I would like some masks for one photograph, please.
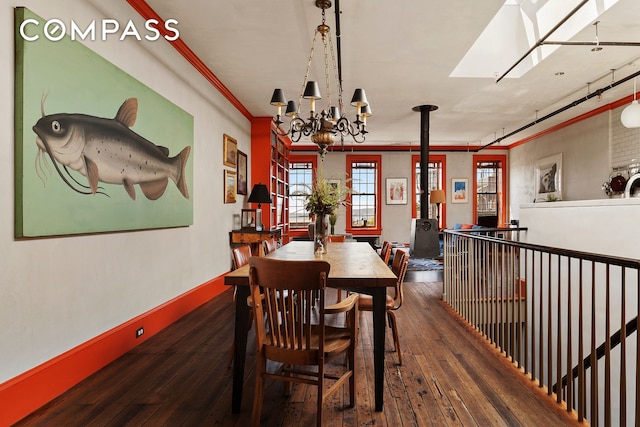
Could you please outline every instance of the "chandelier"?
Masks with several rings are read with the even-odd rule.
[[[282,89],[275,89],[270,104],[276,106],[276,115],[273,120],[279,134],[283,136],[289,136],[293,142],[299,141],[302,136],[309,137],[313,143],[317,144],[322,154],[326,153],[327,147],[333,144],[338,136],[343,143],[345,137],[349,135],[358,143],[364,142],[366,137],[366,118],[372,115],[364,89],[356,89],[351,100],[351,105],[356,108],[356,120],[352,122],[343,113],[342,86],[338,70],[329,26],[325,25],[325,10],[331,7],[331,0],[315,0],[315,5],[322,10],[322,23],[316,28],[298,103],[292,100],[287,101]],[[324,64],[327,98],[327,108],[318,113],[316,109],[316,101],[322,99],[318,83],[308,79],[318,34],[321,38],[324,52]],[[329,68],[329,57],[331,58],[335,79],[337,103],[333,102],[332,98]],[[303,99],[309,100],[309,115],[306,120],[300,116],[300,105]],[[280,127],[283,123],[281,116],[283,107],[286,107],[285,115],[290,118],[289,129],[285,132]]]

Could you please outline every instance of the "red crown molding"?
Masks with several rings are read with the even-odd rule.
[[[558,131],[569,126],[584,120],[591,118],[600,114],[620,107],[633,102],[634,96],[633,94],[613,102],[602,106],[588,112],[546,129],[535,134],[517,141],[508,146],[509,150],[544,136]]]
[[[328,152],[343,152],[347,153],[354,152],[412,152],[419,153],[420,149],[419,145],[412,146],[382,145],[345,145],[344,150],[340,144],[335,144],[327,149]],[[430,152],[472,152],[480,148],[480,145],[468,146],[442,145],[430,145]],[[310,144],[308,145],[294,145],[290,146],[293,152],[301,152],[318,151],[318,146]],[[507,150],[507,146],[490,146],[485,150]]]
[[[198,71],[233,105],[248,119],[250,120],[254,117],[246,108],[203,62],[187,45],[180,37],[175,40],[169,42],[194,68]],[[155,19],[163,25],[158,25],[158,30],[165,35],[166,31],[164,28],[164,20],[143,0],[125,0],[145,19]]]

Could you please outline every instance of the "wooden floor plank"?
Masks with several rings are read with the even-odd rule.
[[[347,408],[349,396],[347,386],[324,404],[324,418],[326,426],[474,426],[497,425],[549,426],[577,424],[572,416],[567,414],[550,398],[544,395],[493,348],[447,308],[441,301],[441,283],[405,283],[405,303],[396,313],[400,335],[403,366],[399,366],[389,328],[386,335],[385,353],[384,412],[374,411],[372,313],[362,313],[356,356],[356,406]],[[233,325],[232,293],[230,289],[192,312],[21,421],[17,426],[130,426],[147,425],[198,426],[202,425],[245,426],[250,424],[255,368],[255,330],[250,330],[241,414],[230,414],[232,370],[226,368],[234,329],[220,325]],[[302,426],[315,424],[316,392],[312,386],[294,385],[290,397],[283,396],[282,382],[266,381],[261,423],[270,426]],[[344,361],[335,360],[332,367],[338,369]]]

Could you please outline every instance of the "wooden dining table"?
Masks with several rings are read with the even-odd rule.
[[[386,288],[394,286],[397,278],[369,244],[362,242],[329,242],[326,255],[314,255],[313,242],[307,241],[293,241],[270,253],[266,257],[283,260],[326,260],[331,266],[327,282],[328,287],[372,295],[373,299],[374,363],[375,411],[383,411],[384,355],[386,322],[385,318]],[[249,295],[249,264],[229,273],[225,277],[225,285],[237,286],[235,322],[232,403],[232,413],[239,413],[241,409],[247,342],[247,335],[249,327],[249,308],[246,302]]]

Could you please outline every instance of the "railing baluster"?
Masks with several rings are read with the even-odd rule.
[[[572,345],[573,341],[572,330],[572,307],[573,303],[572,296],[572,286],[573,288],[572,278],[571,257],[567,257],[567,272],[568,276],[567,281],[567,354],[566,365],[567,375],[571,370],[573,365],[572,356]],[[573,387],[574,381],[567,381],[566,399],[567,405],[567,411],[570,412],[575,408],[575,403]],[[559,383],[561,380],[561,376],[559,376]]]
[[[620,347],[621,351],[620,366],[620,395],[619,399],[620,409],[619,414],[620,422],[620,426],[626,426],[626,350],[627,352],[626,339],[627,334],[626,331],[626,268],[622,266],[621,275],[621,311],[620,340],[621,338]]]
[[[543,254],[541,251],[540,255],[539,276],[540,283],[539,286],[539,320],[540,324],[538,329],[539,331],[539,366],[540,370],[539,381],[539,386],[542,387],[544,386],[544,340],[543,315]]]
[[[605,400],[604,404],[605,414],[604,424],[607,427],[611,426],[611,353],[610,349],[611,343],[611,321],[610,302],[611,298],[610,293],[610,265],[606,263],[606,271],[605,276],[606,280],[605,313],[605,341],[606,345],[605,350]]]
[[[531,378],[534,380],[539,377],[536,367],[536,351],[537,349],[535,336],[536,324],[536,292],[536,260],[535,256],[536,252],[531,251],[532,266],[531,267],[531,280],[530,284],[531,292],[531,305],[527,304],[527,307],[531,306],[531,326],[530,324],[531,332],[530,331],[531,338]],[[540,300],[537,304],[541,304]]]
[[[523,322],[523,318],[528,320],[529,308],[528,310],[529,304],[526,303],[530,287],[527,277],[528,265],[528,256],[529,250],[523,250],[524,260],[524,274],[521,275],[524,277],[524,292],[519,303],[520,311],[520,324],[519,329],[522,335],[523,347],[524,371],[526,374],[529,358],[529,335],[526,331],[526,326]],[[522,313],[522,308],[524,305],[524,313]]]
[[[636,374],[635,401],[635,419],[637,423],[640,418],[640,382],[637,378],[640,372],[640,331],[636,330],[636,358],[635,362]],[[636,307],[640,308],[640,271],[636,270]]]
[[[553,373],[552,364],[553,360],[552,357],[553,351],[552,316],[552,277],[551,273],[552,267],[552,254],[547,252],[547,258],[548,262],[547,269],[547,341],[547,391],[548,395],[551,395],[553,382],[552,377]]]
[[[583,305],[583,260],[579,259],[579,298],[578,309],[579,313],[578,318],[579,326],[578,349],[578,420],[582,422],[586,414],[586,390],[584,366],[584,325],[583,318],[584,314]]]
[[[562,324],[561,320],[562,296],[562,290],[560,286],[561,280],[561,271],[562,259],[560,255],[558,255],[557,270],[557,290],[558,294],[557,301],[557,318],[556,356],[556,384],[558,384],[556,392],[556,399],[558,403],[562,403],[561,381],[562,383]],[[552,382],[550,382],[551,387]]]
[[[598,362],[596,356],[596,298],[595,269],[595,262],[591,261],[591,275],[592,279],[591,294],[591,341],[590,346],[591,350],[590,355],[591,383],[590,382],[591,408],[591,416],[590,418],[592,425],[598,425]]]

